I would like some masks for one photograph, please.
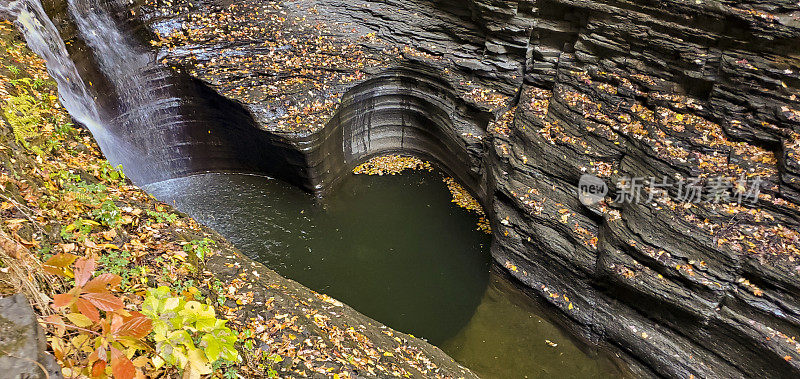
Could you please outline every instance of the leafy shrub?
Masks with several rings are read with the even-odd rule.
[[[104,181],[112,183],[123,182],[126,178],[124,174],[122,168],[122,164],[115,167],[111,165],[108,161],[102,161],[97,174],[98,178]]]
[[[66,309],[65,313],[48,316],[44,321],[56,328],[55,335],[49,339],[56,358],[69,376],[102,377],[110,374],[119,379],[131,379],[141,373],[138,367],[142,367],[149,362],[148,356],[139,354],[147,350],[147,346],[141,341],[151,333],[152,320],[140,312],[126,310],[124,301],[113,293],[120,283],[121,279],[118,275],[108,273],[93,277],[96,266],[94,259],[79,258],[71,254],[61,253],[50,258],[43,266],[44,270],[51,274],[74,279],[74,287],[66,293],[55,295],[52,306],[56,309]],[[138,359],[130,360],[139,353]]]
[[[152,361],[157,369],[165,364],[180,368],[193,377],[212,373],[212,366],[219,361],[237,362],[238,354],[234,347],[237,337],[226,325],[226,321],[217,319],[213,306],[194,301],[185,301],[183,297],[172,297],[169,287],[162,287],[149,290],[142,307],[142,313],[153,319],[153,328],[157,354]]]

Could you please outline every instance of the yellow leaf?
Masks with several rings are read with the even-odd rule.
[[[88,317],[82,314],[78,313],[71,313],[66,316],[76,327],[85,328],[92,325],[93,323]]]
[[[206,375],[212,373],[212,369],[205,355],[203,350],[199,349],[194,349],[190,348],[188,352],[189,366],[190,371],[195,372],[200,375]]]
[[[140,356],[133,360],[132,361],[133,365],[140,368],[145,366],[150,360],[148,357],[144,356]]]
[[[83,347],[86,341],[88,340],[89,336],[86,334],[79,334],[70,340],[72,344],[75,348],[79,348]]]
[[[570,310],[572,310],[574,308],[572,303],[569,303],[568,308]]]

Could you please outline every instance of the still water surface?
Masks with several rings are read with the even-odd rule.
[[[361,312],[393,328],[428,340],[483,377],[597,377],[614,376],[610,361],[585,354],[554,326],[536,315],[519,292],[504,279],[490,273],[489,237],[476,230],[476,217],[451,203],[451,195],[437,173],[416,172],[397,176],[350,176],[322,201],[280,181],[257,176],[230,174],[207,174],[171,180],[148,186],[147,190],[163,201],[171,204],[221,233],[246,254],[291,279],[345,302]],[[559,345],[553,348],[546,340]]]

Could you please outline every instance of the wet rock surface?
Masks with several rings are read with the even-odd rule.
[[[159,63],[191,77],[247,111],[254,125],[297,150],[283,174],[309,190],[323,191],[369,156],[404,151],[435,161],[471,190],[483,205],[494,229],[493,258],[530,291],[551,304],[584,337],[616,347],[635,372],[676,377],[795,377],[800,369],[798,277],[800,207],[800,5],[793,1],[572,1],[568,0],[372,1],[244,1],[149,1],[130,8],[113,8],[120,23],[144,22]],[[757,203],[707,202],[696,204],[674,201],[675,194],[637,203],[613,201],[622,177],[700,178],[705,184],[720,176],[741,178],[764,180]],[[588,207],[578,200],[577,185],[582,174],[593,174],[611,185],[609,197]],[[258,155],[240,157],[246,164]],[[208,170],[197,163],[191,170]]]

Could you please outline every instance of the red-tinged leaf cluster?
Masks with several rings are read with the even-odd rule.
[[[56,357],[63,367],[63,371],[71,376],[84,376],[99,378],[111,376],[121,379],[130,379],[144,376],[140,369],[148,365],[149,359],[144,354],[133,360],[130,359],[141,351],[151,350],[143,340],[149,335],[152,328],[152,320],[139,312],[125,310],[125,301],[111,292],[119,286],[121,279],[118,275],[106,273],[93,277],[96,266],[95,259],[79,258],[66,252],[51,257],[44,265],[49,272],[57,275],[75,277],[75,287],[65,293],[55,295],[52,306],[57,310],[67,310],[67,314],[57,314],[46,318],[45,322],[56,328],[56,338],[51,338],[50,342]]]

